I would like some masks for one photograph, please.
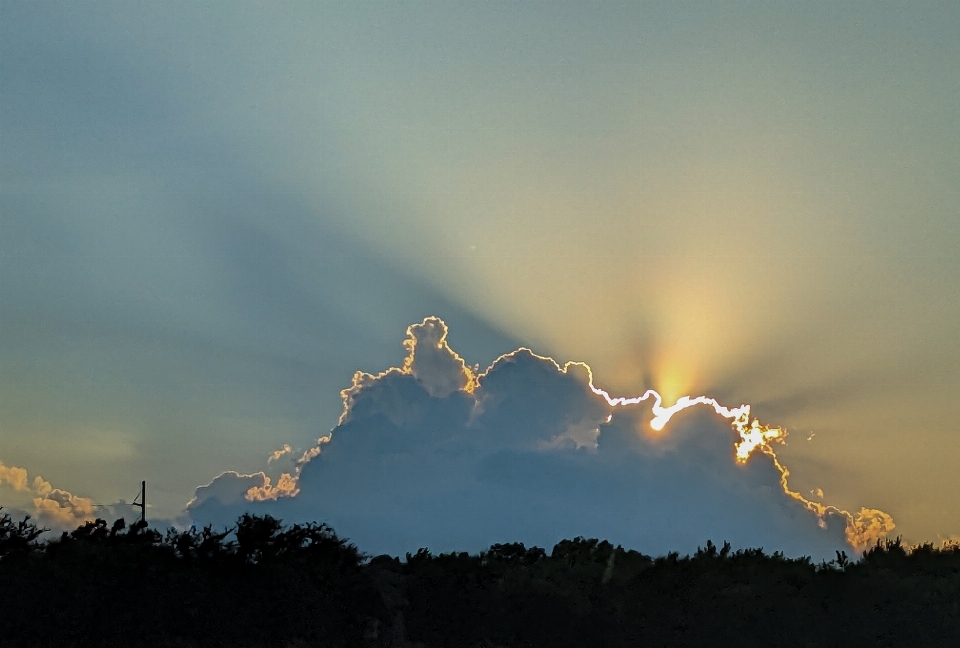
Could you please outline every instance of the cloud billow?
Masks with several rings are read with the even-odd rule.
[[[820,517],[784,491],[775,457],[759,451],[744,462],[734,461],[735,435],[727,422],[703,407],[681,413],[659,434],[649,428],[650,409],[645,403],[614,407],[594,388],[586,365],[557,363],[523,348],[500,357],[483,374],[465,363],[447,344],[447,327],[439,318],[429,318],[407,329],[405,364],[377,375],[357,372],[350,388],[343,390],[344,411],[336,428],[296,461],[293,470],[272,481],[264,474],[224,473],[199,490],[187,510],[193,522],[227,524],[241,512],[269,513],[290,521],[307,519],[327,522],[368,552],[401,554],[425,546],[435,551],[478,550],[497,542],[517,541],[549,547],[563,537],[600,537],[650,553],[693,550],[708,539],[820,557],[832,557],[834,549],[850,549],[844,535],[848,520],[833,511]]]

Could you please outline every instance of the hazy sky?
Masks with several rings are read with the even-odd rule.
[[[303,463],[301,492],[266,509],[341,519],[345,534],[375,544],[392,528],[370,503],[385,489],[408,488],[406,506],[423,511],[423,528],[438,529],[455,491],[478,502],[477,515],[513,520],[492,492],[501,487],[544,514],[516,531],[537,538],[606,532],[634,543],[689,543],[725,532],[747,543],[807,537],[786,523],[778,536],[759,533],[780,500],[731,495],[729,516],[697,522],[694,510],[716,510],[707,494],[752,492],[771,474],[718,461],[677,442],[667,463],[654,463],[640,446],[616,445],[618,422],[576,412],[554,420],[556,392],[538,392],[545,415],[525,424],[520,404],[488,419],[463,415],[449,395],[400,389],[378,408],[396,432],[433,439],[425,456],[405,445],[396,475],[382,467],[390,435],[375,426],[369,446],[344,441],[361,422],[341,421],[341,396],[356,370],[377,373],[402,362],[404,329],[430,315],[443,317],[455,352],[480,368],[523,345],[559,361],[586,361],[597,385],[619,396],[659,389],[668,404],[684,394],[707,394],[732,407],[748,402],[762,422],[788,429],[789,443],[777,449],[796,489],[845,509],[880,508],[914,541],[960,534],[960,428],[954,408],[960,389],[960,7],[954,2],[316,3],[0,2],[0,505],[56,520],[72,495],[105,505],[132,498],[141,479],[149,481],[153,517],[166,520],[213,511],[196,489],[233,470],[244,488],[220,498],[227,515],[262,469],[279,479],[281,462],[320,447],[318,460]],[[626,511],[662,477],[691,485],[678,500],[664,499],[664,523],[686,527],[659,540],[632,530]],[[434,414],[447,435],[491,426],[529,441],[458,449],[448,464],[431,435]],[[539,476],[538,469],[585,485],[561,507],[549,481],[509,481],[508,473]],[[600,445],[546,446],[596,427]],[[450,544],[480,541],[466,532],[432,536]],[[469,486],[444,481],[445,470],[475,475]],[[707,481],[681,480],[701,461]],[[286,443],[293,449],[277,463],[266,458]],[[620,451],[640,463],[605,464]],[[515,384],[516,403],[535,382]],[[586,503],[609,495],[609,511]],[[717,426],[697,413],[699,430]]]

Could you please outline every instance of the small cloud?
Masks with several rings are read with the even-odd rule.
[[[97,517],[93,503],[89,498],[80,497],[59,489],[51,489],[42,496],[34,498],[33,503],[38,513],[38,520],[45,525],[61,528],[73,528]]]
[[[197,488],[194,497],[187,505],[188,509],[200,506],[209,502],[217,502],[222,505],[231,505],[245,500],[245,494],[252,488],[265,487],[267,478],[266,473],[260,472],[249,474],[241,474],[235,471],[227,471],[217,476],[207,484]]]
[[[295,464],[298,472],[302,466],[308,463],[320,454],[322,446],[330,442],[332,437],[328,434],[317,439],[316,445],[304,451]]]
[[[31,494],[34,512],[40,524],[55,529],[70,529],[95,518],[95,506],[91,499],[74,495],[67,491],[54,487],[47,481],[39,476],[29,479],[27,471],[21,467],[7,466],[0,461],[0,485],[7,485],[17,491]]]
[[[268,457],[267,462],[271,463],[278,460],[282,457],[292,452],[292,447],[288,444],[284,444],[281,448],[271,453]]]
[[[292,474],[284,472],[279,477],[275,486],[270,477],[264,475],[263,480],[263,484],[258,486],[253,486],[246,491],[245,497],[248,501],[257,502],[272,500],[276,500],[282,497],[292,497],[298,494],[299,490],[297,486],[297,481]]]
[[[857,550],[862,551],[875,544],[893,531],[896,526],[891,516],[884,512],[876,509],[861,508],[853,517],[852,523],[846,528],[846,534],[849,544]]]
[[[28,490],[28,475],[25,469],[17,467],[9,467],[0,462],[0,485],[7,485],[12,486],[15,490],[22,491]]]
[[[421,323],[412,325],[407,330],[407,336],[403,343],[408,353],[402,367],[404,372],[414,376],[434,398],[442,398],[459,390],[472,391],[476,380],[474,373],[459,355],[450,348],[447,341],[448,327],[439,317],[427,317]]]

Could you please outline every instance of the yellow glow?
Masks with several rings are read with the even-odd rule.
[[[656,385],[661,396],[667,401],[672,401],[676,402],[683,394],[687,393],[694,381],[690,378],[692,372],[688,371],[684,371],[676,364],[664,364],[664,366],[658,367],[656,373],[657,378]]]

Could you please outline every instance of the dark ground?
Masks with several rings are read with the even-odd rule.
[[[853,562],[842,554],[829,564],[751,550],[733,552],[709,543],[694,555],[653,558],[592,539],[563,540],[550,552],[517,544],[497,545],[478,555],[417,553],[402,560],[384,555],[369,559],[323,524],[284,526],[273,518],[244,516],[229,533],[211,530],[158,533],[140,525],[90,523],[53,541],[41,541],[37,527],[0,514],[0,646],[15,648],[34,646],[219,646],[240,647],[285,646],[563,647],[714,646],[960,646],[960,547],[905,547],[897,540],[878,545]]]

